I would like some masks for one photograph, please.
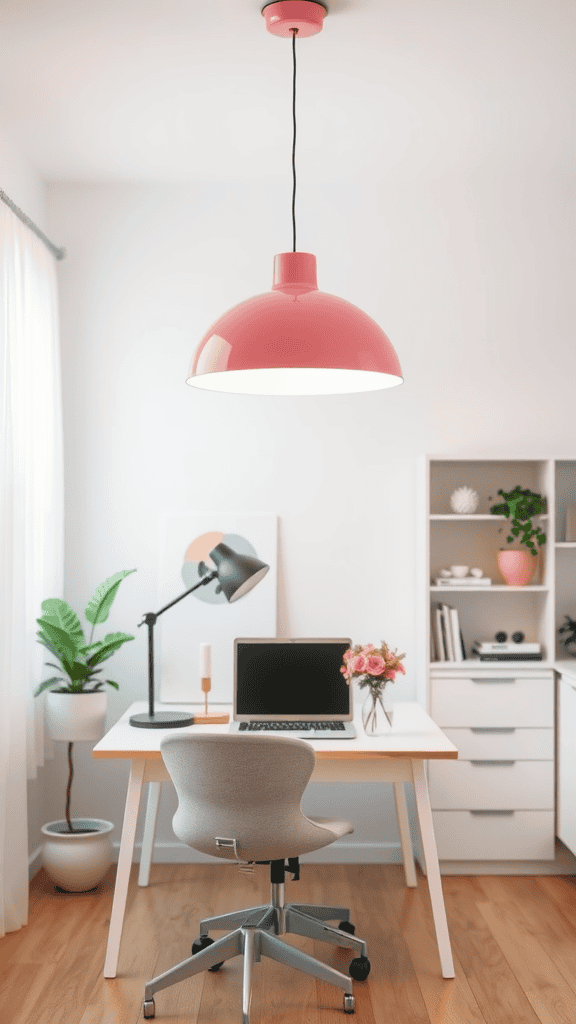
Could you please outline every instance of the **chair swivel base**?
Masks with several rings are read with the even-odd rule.
[[[364,980],[370,972],[366,943],[346,931],[326,925],[323,921],[342,918],[342,924],[348,923],[349,911],[344,908],[289,904],[281,907],[273,903],[203,920],[200,925],[200,939],[195,941],[191,957],[145,984],[143,1015],[147,1019],[155,1017],[154,993],[206,970],[216,970],[227,960],[239,955],[244,957],[242,1009],[242,1024],[249,1024],[253,962],[260,962],[262,955],[335,985],[344,991],[344,1012],[354,1013],[355,1003],[351,979]],[[285,933],[291,933],[353,949],[359,954],[350,965],[351,978],[276,937]],[[215,941],[209,939],[207,933],[209,929],[217,930],[236,926],[235,930]]]

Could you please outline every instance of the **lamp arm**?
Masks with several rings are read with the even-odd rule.
[[[146,623],[148,625],[154,625],[157,619],[161,614],[195,590],[202,586],[207,584],[217,577],[217,572],[215,569],[214,571],[166,605],[156,613],[146,613],[143,618],[142,622],[137,625],[140,626]]]
[[[154,716],[154,662],[153,629],[157,619],[161,614],[195,590],[207,584],[217,577],[219,573],[215,570],[154,614],[150,612],[144,615],[142,622],[138,623],[138,628],[144,624],[148,626],[148,685],[149,714],[151,718]]]

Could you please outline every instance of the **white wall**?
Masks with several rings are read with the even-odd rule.
[[[270,288],[273,254],[291,248],[289,185],[49,185],[49,231],[69,253],[60,268],[66,447],[66,596],[80,612],[97,584],[120,568],[139,569],[122,584],[107,627],[135,632],[137,638],[113,658],[121,690],[109,694],[109,724],[135,700],[146,696],[147,663],[145,630],[135,628],[144,612],[157,609],[158,519],[168,511],[277,512],[281,521],[281,633],[288,635],[351,635],[356,642],[385,640],[406,653],[407,678],[394,685],[397,699],[416,698],[416,457],[422,453],[544,455],[574,448],[575,347],[572,268],[574,200],[567,181],[469,178],[464,173],[455,179],[359,188],[299,186],[298,249],[317,253],[320,288],[356,303],[380,323],[398,351],[406,384],[387,393],[313,399],[246,397],[197,392],[183,383],[194,348],[213,320],[233,304]],[[398,840],[391,795],[374,810],[372,787],[313,787],[304,805],[309,813],[349,815],[355,825],[347,860],[395,859],[397,850],[371,846],[384,834],[393,845]],[[121,829],[128,766],[92,760],[89,744],[77,744],[72,813],[110,818]],[[49,769],[45,820],[63,816],[66,773],[64,744],[59,745]],[[170,830],[176,797],[165,795],[157,835],[167,845],[164,856],[188,859]]]
[[[47,219],[46,190],[45,183],[28,159],[14,143],[0,124],[0,187],[13,202],[39,227],[46,232]]]

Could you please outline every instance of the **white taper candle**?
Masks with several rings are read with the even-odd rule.
[[[200,646],[200,674],[201,678],[211,677],[211,645],[203,642]]]

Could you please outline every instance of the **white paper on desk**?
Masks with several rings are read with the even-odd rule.
[[[199,580],[198,558],[206,548],[206,564],[211,571],[214,567],[207,553],[222,541],[238,552],[255,556],[270,566],[269,571],[257,585],[242,598],[229,604],[223,594],[215,595],[215,581],[198,589],[170,608],[158,620],[154,630],[156,695],[161,702],[176,703],[205,700],[201,689],[199,652],[201,643],[211,644],[211,670],[212,688],[208,696],[208,703],[231,703],[233,696],[233,657],[234,639],[241,637],[275,637],[277,618],[277,516],[266,514],[191,513],[165,516],[160,525],[160,544],[158,609],[163,607]]]

